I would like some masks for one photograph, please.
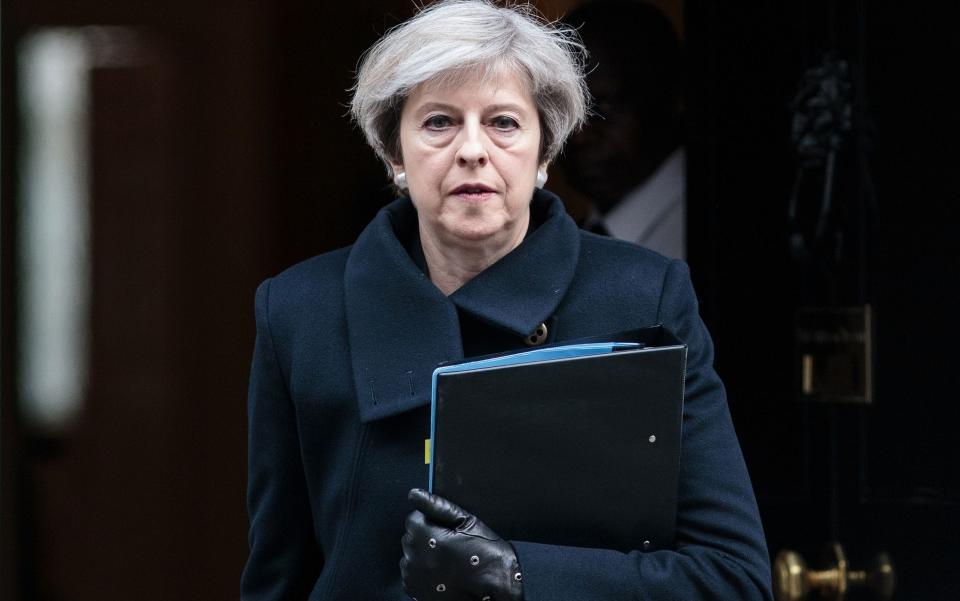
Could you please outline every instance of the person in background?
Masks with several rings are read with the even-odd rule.
[[[292,600],[341,601],[563,601],[770,600],[770,567],[758,510],[727,406],[723,385],[713,368],[713,345],[702,321],[686,265],[643,248],[578,229],[558,197],[542,189],[549,167],[569,135],[584,121],[589,99],[584,83],[582,47],[574,31],[547,23],[529,4],[505,7],[481,0],[447,0],[431,4],[381,38],[361,60],[351,112],[402,196],[379,212],[353,245],[303,261],[260,284],[255,297],[256,336],[249,389],[248,509],[250,554],[241,579],[241,601]],[[451,501],[425,492],[424,440],[430,436],[431,374],[440,363],[663,324],[688,345],[674,545],[646,551],[642,540],[630,552],[509,540]],[[598,505],[585,511],[584,520],[607,510]],[[497,445],[497,432],[489,432],[489,445]]]
[[[588,86],[595,100],[594,115],[581,131],[572,135],[562,158],[562,166],[570,184],[592,202],[593,208],[583,225],[586,229],[636,243],[673,258],[686,259],[685,153],[682,144],[681,96],[682,68],[680,41],[672,24],[656,7],[638,0],[598,0],[580,5],[563,19],[566,23],[577,28],[591,56],[587,77]]]

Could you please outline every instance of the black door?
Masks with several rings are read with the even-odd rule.
[[[782,549],[797,549],[813,567],[827,542],[841,542],[853,568],[867,568],[877,551],[888,551],[898,576],[896,599],[923,600],[956,598],[950,576],[960,557],[960,482],[958,475],[958,339],[958,211],[954,145],[960,137],[957,93],[951,90],[959,39],[944,9],[927,4],[797,2],[745,7],[732,3],[692,1],[686,4],[689,136],[688,145],[690,261],[706,320],[716,340],[718,369],[727,384],[731,407],[759,500],[772,556]],[[871,347],[870,404],[803,395],[803,353],[798,350],[798,316],[805,308],[836,309],[868,306],[874,321],[865,343]],[[808,160],[791,137],[805,71],[823,63],[846,65],[850,122],[820,125],[837,132],[835,160]],[[796,211],[790,212],[790,197],[796,194]]]

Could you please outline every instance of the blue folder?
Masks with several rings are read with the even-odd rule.
[[[686,346],[661,325],[602,340],[585,340],[501,356],[487,357],[439,367],[433,373],[429,489],[461,506],[509,540],[622,550],[670,548],[674,538],[686,353]]]
[[[441,366],[435,369],[432,376],[431,413],[431,441],[435,440],[436,428],[437,400],[436,396],[438,375],[465,372],[491,368],[533,363],[603,354],[630,348],[641,348],[643,344],[636,342],[597,342],[555,346],[476,360]],[[430,453],[429,490],[433,492],[434,463],[433,456],[435,446],[431,444]]]

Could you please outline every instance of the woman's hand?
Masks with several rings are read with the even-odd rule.
[[[404,556],[400,563],[404,589],[408,595],[419,601],[441,600],[446,601],[522,601],[522,578],[516,554],[511,544],[501,538],[476,517],[443,498],[420,489],[412,489],[407,497],[415,509],[407,518],[402,544]]]

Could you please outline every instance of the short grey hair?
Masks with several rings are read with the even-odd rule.
[[[506,70],[520,77],[535,100],[541,123],[540,161],[549,163],[558,155],[569,135],[583,125],[589,106],[589,95],[584,78],[586,51],[575,29],[546,21],[530,3],[500,7],[489,0],[442,0],[424,8],[413,17],[391,29],[364,54],[359,65],[351,103],[351,115],[362,129],[369,144],[390,169],[390,162],[402,163],[399,139],[399,123],[404,101],[416,86],[426,83],[454,83],[469,76],[494,77]]]

